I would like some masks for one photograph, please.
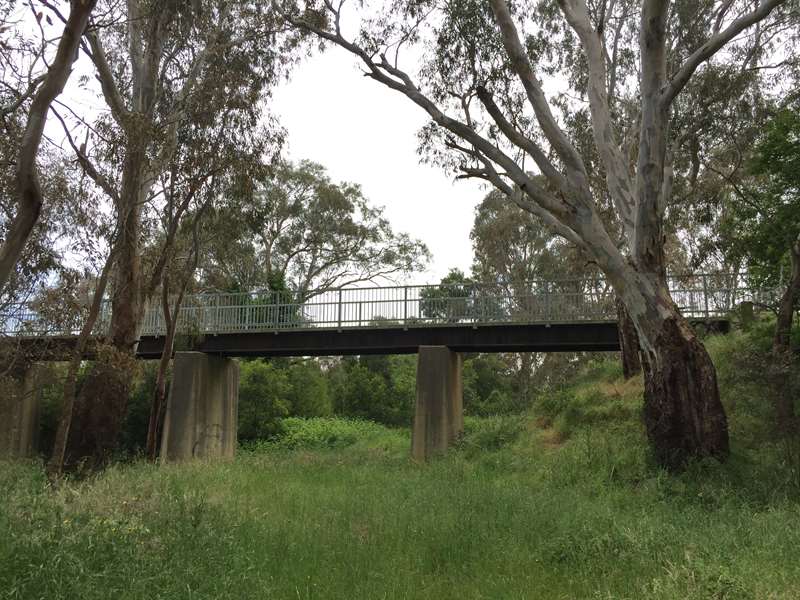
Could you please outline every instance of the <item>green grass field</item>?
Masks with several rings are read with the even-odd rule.
[[[729,405],[734,453],[725,466],[710,462],[693,465],[682,475],[670,475],[649,464],[639,419],[640,382],[622,382],[614,365],[597,364],[569,389],[541,401],[534,413],[521,417],[470,419],[458,449],[428,465],[416,465],[408,459],[409,433],[366,423],[337,420],[289,420],[283,439],[243,449],[232,463],[156,467],[141,463],[118,465],[97,476],[50,489],[39,464],[0,464],[0,598],[132,598],[352,598],[499,599],[530,598],[800,598],[800,502],[781,446],[757,439],[747,399],[736,397],[736,406]]]

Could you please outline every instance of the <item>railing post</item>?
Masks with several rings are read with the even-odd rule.
[[[706,320],[710,318],[709,308],[708,289],[707,274],[703,274],[702,276],[704,296],[705,316]]]
[[[343,289],[339,288],[338,293],[338,328],[341,328],[342,322],[342,290]]]
[[[545,303],[544,320],[549,322],[550,318],[550,303],[549,282],[545,280],[544,285],[544,293]]]
[[[408,286],[404,286],[404,303],[403,320],[403,324],[406,325],[407,324],[408,312]]]

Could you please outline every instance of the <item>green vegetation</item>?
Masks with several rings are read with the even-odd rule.
[[[570,386],[538,399],[533,410],[523,416],[467,417],[464,436],[452,453],[423,466],[408,459],[409,432],[361,420],[337,418],[287,418],[273,440],[245,444],[233,463],[156,466],[140,463],[113,466],[100,474],[51,489],[39,464],[0,464],[0,598],[643,598],[797,598],[800,585],[797,475],[783,444],[771,441],[764,382],[756,382],[761,365],[748,362],[741,349],[769,345],[770,327],[758,324],[752,331],[709,339],[730,420],[733,454],[728,463],[694,463],[681,475],[670,475],[650,464],[639,415],[642,390],[640,380],[624,381],[615,362],[591,361]]]

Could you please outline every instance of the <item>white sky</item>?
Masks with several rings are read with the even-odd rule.
[[[427,272],[412,275],[409,279],[420,283],[437,282],[453,266],[468,272],[472,261],[472,250],[469,238],[475,207],[488,190],[474,181],[454,181],[437,168],[421,164],[417,152],[417,132],[427,121],[427,115],[403,96],[362,75],[354,59],[340,48],[333,47],[306,60],[294,69],[291,80],[275,91],[272,106],[282,125],[288,132],[287,156],[293,160],[310,159],[325,166],[335,181],[348,181],[361,184],[366,196],[373,205],[385,206],[385,213],[395,231],[407,233],[425,242],[433,255]]]

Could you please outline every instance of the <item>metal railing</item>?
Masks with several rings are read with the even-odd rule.
[[[613,291],[602,278],[576,280],[540,280],[519,284],[489,284],[477,283],[442,285],[422,285],[335,289],[310,293],[303,299],[290,292],[261,291],[241,293],[218,293],[186,295],[178,316],[178,332],[203,334],[332,328],[418,327],[443,324],[458,325],[585,322],[616,321],[616,311]],[[769,303],[772,293],[749,288],[740,277],[723,274],[669,276],[670,293],[686,317],[703,319],[724,316],[742,301]],[[17,336],[74,335],[79,331],[86,309],[77,305],[68,310],[62,307],[49,310],[34,303],[10,305],[0,313],[0,333]],[[146,307],[140,335],[147,336],[164,334],[166,328],[159,303]],[[110,321],[110,305],[105,303],[94,329],[97,334],[107,331]]]

